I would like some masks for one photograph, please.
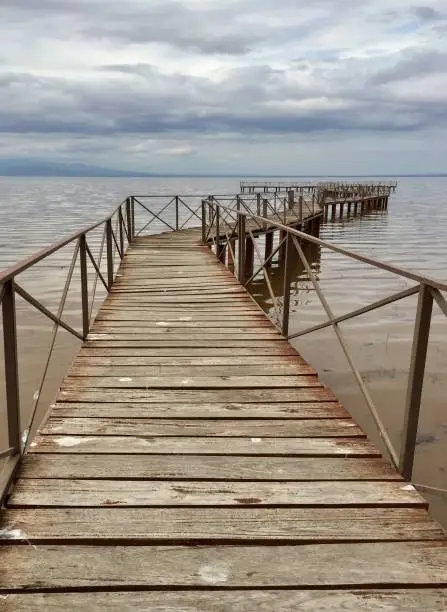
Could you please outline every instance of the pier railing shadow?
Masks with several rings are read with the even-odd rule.
[[[255,279],[262,275],[273,306],[272,320],[287,339],[291,340],[327,328],[332,328],[367,405],[391,461],[406,480],[412,479],[428,344],[434,301],[442,313],[447,317],[447,301],[442,292],[447,292],[447,283],[437,280],[349,250],[274,220],[266,218],[247,210],[228,208],[213,200],[209,199],[203,202],[202,241],[210,247],[220,261],[230,268],[238,279],[248,290]],[[354,360],[340,326],[344,322],[413,295],[418,297],[406,394],[404,419],[400,449],[394,449],[369,391]],[[314,245],[415,282],[410,288],[400,291],[340,316],[335,315],[321,287],[317,273],[309,261],[305,245]],[[289,334],[291,287],[294,263],[298,257],[326,314],[327,321]],[[271,277],[271,263],[276,254],[282,266],[283,294],[281,306],[277,294],[273,289]],[[257,236],[250,228],[255,223],[268,229],[269,233],[275,232],[280,235],[275,248],[269,240],[264,253],[262,253]],[[215,220],[226,219],[224,230]],[[255,266],[255,253],[259,262]]]

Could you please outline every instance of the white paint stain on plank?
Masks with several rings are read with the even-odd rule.
[[[406,491],[416,491],[416,488],[411,484],[409,484],[402,487],[401,486],[401,490]]]
[[[55,443],[62,447],[66,447],[67,448],[77,446],[81,444],[91,442],[95,440],[95,438],[89,438],[78,436],[77,437],[73,436],[65,436],[67,437],[56,438]]]
[[[229,564],[220,562],[217,562],[204,565],[199,568],[199,576],[202,581],[207,584],[211,584],[215,585],[224,583],[228,581],[229,568]]]
[[[0,529],[0,539],[19,540],[26,540],[27,538],[25,532],[19,529],[3,528],[5,529]]]

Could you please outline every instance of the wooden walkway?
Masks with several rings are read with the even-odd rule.
[[[69,371],[54,407],[25,459],[0,524],[0,612],[75,610],[102,611],[189,611],[400,610],[447,610],[447,541],[441,528],[428,517],[425,500],[388,465],[312,368],[286,342],[248,294],[200,241],[196,229],[136,239],[124,260],[117,281],[99,313],[93,330]]]

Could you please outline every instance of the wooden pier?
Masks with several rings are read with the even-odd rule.
[[[111,267],[109,293],[91,327],[87,324],[84,344],[66,376],[49,416],[18,462],[0,519],[0,612],[22,612],[30,610],[146,611],[155,610],[190,611],[321,610],[403,610],[439,612],[447,608],[447,539],[442,529],[427,513],[427,503],[379,452],[329,389],[320,382],[317,372],[291,347],[284,332],[268,318],[243,286],[247,278],[247,243],[256,239],[248,229],[248,212],[237,211],[238,244],[232,256],[228,247],[234,237],[215,230],[216,210],[200,228],[137,237],[130,199],[118,213],[119,231],[108,221],[110,250],[128,236],[130,244],[114,279]],[[235,263],[241,284],[228,269],[229,259]],[[0,279],[7,288],[13,273],[7,270]],[[84,248],[88,229],[75,237]]]
[[[240,193],[276,193],[287,192],[291,190],[296,192],[307,193],[311,192],[316,189],[326,188],[335,189],[363,190],[371,188],[375,189],[379,186],[385,188],[389,188],[393,193],[397,187],[397,181],[391,181],[387,182],[379,181],[366,182],[344,181],[339,181],[302,182],[295,180],[288,181],[240,181]]]
[[[240,184],[241,194],[255,194],[259,197],[268,197],[268,194],[280,195],[286,192],[292,199],[305,201],[314,208],[318,207],[322,212],[325,221],[354,217],[374,211],[387,210],[389,197],[396,189],[398,183],[392,182],[355,183],[335,182],[307,183],[289,182],[267,183],[242,181]]]

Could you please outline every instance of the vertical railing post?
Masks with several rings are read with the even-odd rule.
[[[267,217],[268,211],[268,200],[265,198],[263,198],[263,204],[262,215],[265,219]],[[267,221],[264,221],[263,223],[264,229],[267,229]]]
[[[4,282],[4,290],[2,304],[3,332],[4,350],[4,363],[6,394],[6,406],[8,423],[8,436],[9,446],[17,452],[21,452],[20,407],[19,381],[18,364],[17,333],[15,298],[13,279]]]
[[[422,284],[419,291],[418,301],[413,340],[408,382],[405,409],[405,416],[399,463],[399,470],[406,480],[411,480],[412,476],[420,409],[430,328],[433,303],[433,297],[429,287]]]
[[[238,216],[238,279],[243,285],[245,281],[245,250],[246,240],[245,242],[246,234],[245,223],[246,219],[243,214],[238,213],[237,218]]]
[[[176,223],[175,228],[176,226],[176,230],[179,230],[179,195],[175,196],[175,207]]]
[[[206,245],[206,200],[202,199],[201,204],[201,212],[202,232],[202,244]]]
[[[79,239],[80,272],[81,280],[81,297],[82,311],[83,333],[83,337],[85,340],[89,332],[89,310],[88,287],[87,257],[86,240],[86,235],[82,234]]]
[[[107,261],[107,279],[108,291],[110,292],[111,288],[113,284],[114,273],[113,258],[113,247],[112,226],[112,222],[111,218],[106,220],[106,239]]]
[[[215,205],[215,217],[216,231],[215,235],[216,239],[216,257],[220,259],[220,209],[216,202]]]
[[[131,203],[131,199],[129,196],[126,200],[126,218],[127,222],[128,240],[129,246],[132,240],[132,222]]]
[[[123,221],[122,210],[121,205],[118,210],[119,222],[119,236],[120,244],[121,260],[124,256],[124,238]]]
[[[135,205],[134,198],[132,195],[130,199],[131,217],[131,228],[130,235],[132,241],[135,236]]]
[[[294,192],[293,190],[289,190],[288,193],[287,198],[288,196],[288,208],[289,210],[293,210],[294,206]]]
[[[285,248],[284,274],[283,285],[283,304],[282,323],[281,327],[283,336],[287,337],[289,330],[290,308],[290,289],[292,266],[293,244],[291,235],[288,231],[286,239]]]
[[[257,202],[256,208],[257,214],[259,217],[261,214],[261,195],[259,192],[256,194]]]
[[[211,251],[212,248],[213,242],[213,232],[214,222],[213,205],[212,200],[211,202],[208,196],[207,205],[207,211],[209,226],[209,237],[211,241],[208,245]]]

